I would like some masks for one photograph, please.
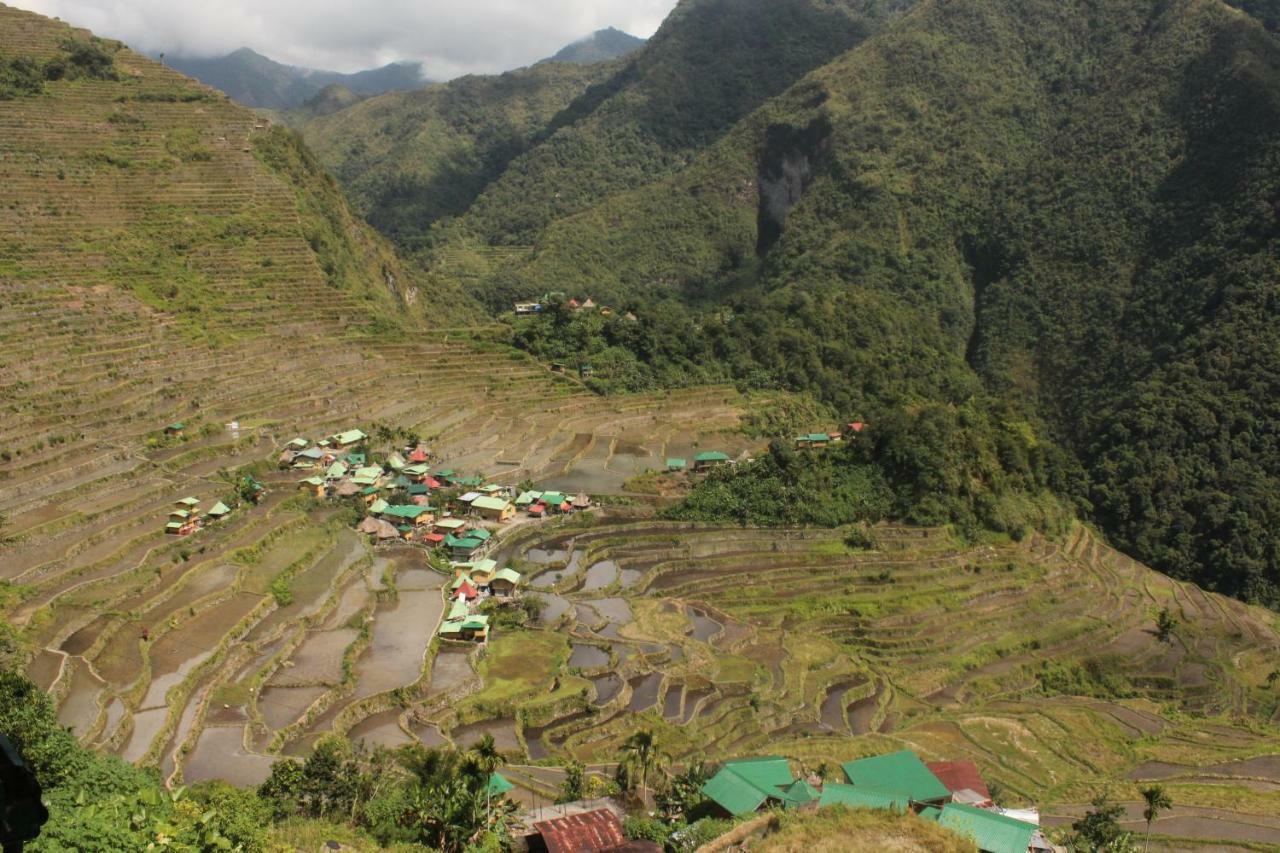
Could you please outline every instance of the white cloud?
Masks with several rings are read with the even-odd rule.
[[[101,36],[119,39],[138,50],[195,56],[216,56],[246,46],[283,63],[347,72],[401,60],[422,62],[430,78],[440,80],[467,73],[490,73],[522,66],[549,56],[563,46],[595,30],[611,25],[644,38],[651,35],[677,0],[431,0],[110,0],[5,0],[11,4],[90,29]]]

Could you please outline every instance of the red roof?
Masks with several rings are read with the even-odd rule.
[[[478,596],[478,592],[475,587],[465,580],[458,588],[458,593],[468,599],[472,599]]]
[[[530,514],[540,515],[544,513],[546,508],[544,504],[535,504],[530,506],[528,510]]]
[[[618,847],[626,843],[620,819],[610,810],[602,808],[591,811],[534,823],[534,829],[541,835],[549,853],[596,853]]]
[[[424,481],[428,488],[433,489],[437,489],[441,488],[441,483],[433,477],[427,476]]]
[[[408,461],[412,463],[424,463],[428,461],[428,455],[425,449],[421,448],[416,448],[408,457]]]
[[[865,424],[861,422],[852,422],[847,425],[851,429],[855,432],[861,432],[865,426]]]
[[[952,793],[967,789],[976,792],[990,800],[990,793],[974,762],[965,760],[947,761],[926,762],[926,766],[943,784]]]
[[[445,538],[444,534],[434,533],[428,533],[423,538],[428,541],[435,543],[443,542]]]

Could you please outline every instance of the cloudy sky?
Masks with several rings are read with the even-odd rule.
[[[278,61],[321,69],[349,72],[400,60],[423,61],[428,77],[439,80],[471,72],[489,73],[526,65],[599,28],[613,26],[644,38],[652,34],[676,0],[4,0],[10,4],[55,17],[148,52],[165,51],[173,55],[214,56],[247,46]]]

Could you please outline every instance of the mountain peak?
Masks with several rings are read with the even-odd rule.
[[[597,31],[570,44],[551,57],[549,61],[589,64],[622,57],[638,49],[644,44],[645,40],[629,34],[611,26]]]

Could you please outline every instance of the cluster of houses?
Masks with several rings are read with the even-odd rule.
[[[693,460],[692,471],[701,472],[732,463],[732,458],[722,451],[712,450],[698,453]],[[667,472],[678,473],[689,470],[689,461],[685,458],[673,457],[666,459]]]
[[[519,302],[514,303],[514,311],[516,315],[533,315],[542,313],[556,298],[563,298],[563,294],[546,294],[540,300]],[[606,305],[599,305],[589,296],[583,299],[571,298],[565,302],[566,307],[575,312],[590,311],[597,311],[603,316],[613,316],[614,310]],[[627,320],[635,322],[637,318],[635,314],[629,311],[623,315]]]
[[[795,778],[785,757],[768,756],[728,760],[701,790],[720,812],[737,817],[767,808],[819,809],[833,805],[910,812],[973,839],[978,849],[987,853],[1047,853],[1056,849],[1040,831],[1036,811],[1002,809],[996,805],[975,764],[968,761],[923,762],[914,752],[908,750],[847,762],[840,766],[847,782],[825,782],[816,778]]]
[[[436,456],[425,446],[408,447],[375,464],[367,451],[368,435],[354,428],[314,442],[299,437],[289,441],[278,457],[279,465],[310,475],[299,480],[300,488],[318,498],[334,497],[361,501],[365,514],[356,529],[379,542],[410,542],[442,552],[457,573],[450,591],[450,608],[438,634],[444,639],[483,641],[489,636],[488,616],[475,611],[485,598],[509,598],[516,595],[521,581],[519,573],[509,567],[499,569],[495,561],[484,556],[492,547],[496,530],[518,518],[538,519],[588,510],[593,503],[586,494],[571,495],[552,491],[518,491],[509,486],[488,483],[480,476],[465,477],[450,469],[435,468]]]
[[[185,497],[176,501],[168,516],[165,531],[169,535],[188,536],[211,522],[224,518],[231,513],[231,508],[220,500],[203,512],[200,508],[201,501],[193,497]]]
[[[812,449],[825,447],[832,443],[852,439],[862,432],[867,424],[860,422],[851,422],[846,424],[838,431],[803,434],[795,437],[795,449]]]

